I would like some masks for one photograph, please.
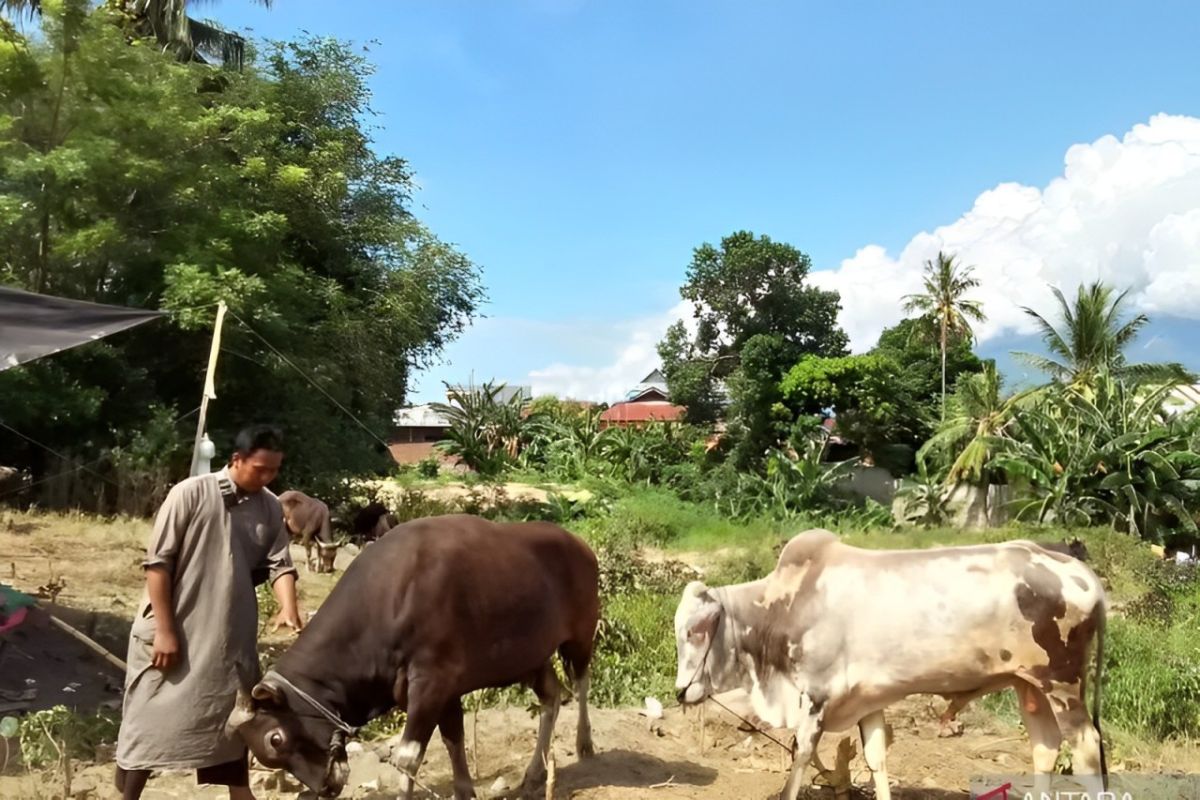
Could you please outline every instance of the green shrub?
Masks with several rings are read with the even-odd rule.
[[[29,713],[20,719],[18,735],[20,743],[22,760],[27,767],[37,768],[58,764],[62,756],[77,760],[93,760],[98,745],[115,743],[120,723],[118,713],[110,711],[100,711],[93,714],[78,714],[60,704],[50,709]]]
[[[433,456],[429,456],[419,462],[416,466],[416,471],[419,476],[425,479],[437,479],[440,468],[440,464],[437,458]]]
[[[1154,740],[1173,738],[1195,738],[1200,736],[1200,640],[1195,616],[1178,623],[1165,633],[1160,625],[1151,626],[1120,618],[1110,619],[1107,632],[1102,718],[1126,730]]]
[[[597,705],[608,706],[641,705],[644,697],[651,696],[664,700],[672,696],[676,665],[675,639],[673,629],[673,614],[679,599],[678,593],[643,593],[609,596],[605,601],[592,670],[591,698]]]

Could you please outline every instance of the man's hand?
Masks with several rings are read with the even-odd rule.
[[[280,611],[273,619],[272,633],[276,632],[282,627],[290,627],[295,633],[299,633],[303,627],[303,623],[296,608],[293,608]]]
[[[152,665],[164,673],[169,671],[176,666],[180,658],[180,647],[178,638],[174,630],[169,627],[160,627],[154,632]]]

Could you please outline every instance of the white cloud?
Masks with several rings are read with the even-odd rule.
[[[916,235],[896,258],[877,246],[867,246],[833,270],[814,273],[815,283],[841,292],[843,303],[841,321],[856,352],[872,347],[881,330],[903,318],[901,297],[919,289],[922,264],[940,249],[957,254],[966,264],[973,264],[982,285],[975,294],[990,319],[977,330],[982,339],[1033,331],[1020,307],[1026,305],[1043,312],[1053,311],[1048,285],[1056,285],[1068,292],[1081,282],[1100,279],[1131,291],[1132,306],[1142,310],[1200,319],[1200,119],[1158,114],[1146,124],[1137,125],[1120,140],[1108,135],[1090,144],[1073,145],[1066,153],[1064,173],[1042,190],[1009,182],[981,193],[970,210],[951,224]]]
[[[621,398],[634,384],[661,363],[655,348],[669,326],[677,320],[691,321],[691,303],[682,301],[665,313],[631,321],[614,324],[613,340],[625,342],[612,362],[601,366],[574,366],[562,363],[556,363],[529,373],[529,379],[535,395],[550,394],[579,400],[600,401],[612,401]]]
[[[1029,306],[1043,313],[1054,311],[1049,284],[1071,292],[1079,283],[1099,279],[1130,290],[1131,306],[1147,312],[1200,319],[1200,118],[1163,115],[1137,125],[1120,139],[1107,135],[1092,143],[1072,145],[1065,154],[1063,174],[1042,188],[1004,182],[979,194],[971,209],[949,224],[916,234],[896,257],[874,243],[866,245],[834,269],[812,273],[814,283],[841,292],[843,309],[840,319],[856,352],[871,348],[882,330],[903,318],[902,296],[920,290],[922,265],[942,248],[974,267],[982,285],[976,293],[989,319],[976,330],[982,340],[1034,331],[1020,306]],[[535,392],[593,400],[614,400],[659,363],[655,347],[671,321],[691,319],[690,304],[680,303],[662,315],[612,324],[599,342],[623,342],[603,366],[574,366],[560,362],[528,373]]]

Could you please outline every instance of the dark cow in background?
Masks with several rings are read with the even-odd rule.
[[[1096,643],[1095,681],[1099,688],[1106,609],[1105,593],[1097,576],[1079,560],[1026,541],[908,551],[865,550],[843,544],[829,531],[816,530],[797,535],[785,546],[772,573],[759,581],[713,589],[695,581],[685,588],[675,619],[678,653],[677,691],[680,702],[695,705],[713,694],[745,691],[756,716],[774,728],[792,727],[796,734],[795,761],[782,798],[795,800],[820,735],[859,727],[878,800],[890,800],[885,761],[887,745],[883,711],[888,705],[916,693],[970,698],[1013,687],[1032,743],[1036,793],[1046,791],[1064,734],[1070,739],[1074,771],[1094,798],[1103,787],[1104,764],[1099,726],[1099,691],[1090,720],[1083,702],[1089,650]]]
[[[323,798],[338,796],[348,776],[344,739],[365,723],[397,707],[407,712],[406,725],[391,760],[404,774],[401,796],[412,798],[413,782],[435,726],[450,753],[456,800],[475,797],[465,752],[461,696],[479,689],[524,684],[533,689],[542,705],[537,746],[523,779],[528,788],[544,780],[561,691],[552,660],[557,653],[574,684],[579,711],[576,747],[581,758],[593,752],[587,705],[590,665],[599,612],[597,559],[584,541],[550,522],[502,524],[467,515],[452,515],[407,521],[371,546],[369,558],[355,558],[309,625],[247,696],[244,692],[228,722],[263,764],[286,769]]]
[[[298,542],[305,548],[307,565],[310,570],[321,572],[332,572],[334,568],[334,561],[338,548],[332,537],[330,511],[324,502],[298,491],[292,490],[284,492],[278,496],[283,512],[285,523],[293,540]],[[319,564],[313,558],[313,547],[316,547],[319,557]]]
[[[382,502],[374,501],[356,513],[352,526],[353,533],[361,541],[365,543],[374,541],[395,527],[399,523],[396,518]]]

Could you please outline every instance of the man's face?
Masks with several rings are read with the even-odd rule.
[[[237,453],[233,455],[230,466],[230,477],[239,488],[248,493],[255,493],[260,491],[272,482],[278,474],[283,457],[283,453],[264,449],[259,449],[245,455]]]

